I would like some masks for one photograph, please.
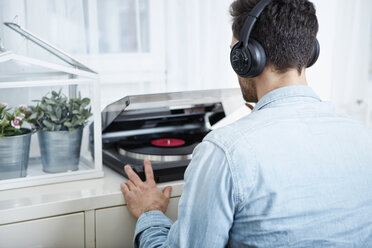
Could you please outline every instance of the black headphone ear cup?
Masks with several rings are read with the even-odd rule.
[[[253,39],[250,39],[248,45],[248,49],[245,49],[242,42],[239,41],[232,49],[230,54],[230,58],[231,64],[235,72],[240,76],[246,78],[250,78],[255,77],[261,74],[266,64],[266,56],[263,48],[260,43]]]
[[[320,54],[320,45],[317,39],[316,38],[315,44],[313,49],[312,54],[307,64],[307,68],[308,68],[315,64]]]
[[[251,60],[250,56],[246,52],[243,46],[243,43],[239,41],[235,44],[231,50],[230,56],[230,60],[232,67],[236,73],[240,76],[245,77],[243,76],[250,72],[249,71],[251,66]]]
[[[249,52],[251,59],[251,67],[249,73],[246,77],[248,78],[255,77],[261,74],[263,71],[266,65],[266,56],[265,52],[263,48],[259,42],[252,38],[250,38],[248,46]]]

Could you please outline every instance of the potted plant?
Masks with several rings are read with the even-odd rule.
[[[31,110],[23,104],[10,113],[11,108],[8,108],[7,104],[3,103],[0,103],[0,179],[7,179],[23,177],[27,176],[27,171],[32,130],[22,127],[23,123],[28,121],[28,118],[31,114]]]
[[[78,170],[83,129],[86,124],[89,117],[92,116],[91,111],[89,98],[81,98],[80,91],[78,97],[69,99],[60,92],[53,91],[35,102],[38,102],[37,106],[32,107],[33,113],[29,119],[38,130],[38,135],[43,171],[49,173],[55,173]]]

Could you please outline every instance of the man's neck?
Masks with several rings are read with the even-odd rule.
[[[307,85],[307,83],[304,68],[300,75],[296,69],[292,69],[284,73],[279,73],[270,67],[266,67],[261,75],[256,78],[255,83],[256,81],[257,96],[259,100],[265,95],[271,91],[282,87],[294,85]]]

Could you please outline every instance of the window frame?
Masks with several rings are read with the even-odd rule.
[[[97,0],[88,0],[88,21],[89,25],[88,38],[88,47],[91,54],[76,56],[84,61],[91,67],[100,73],[101,83],[108,84],[142,82],[164,82],[166,77],[165,68],[165,11],[164,4],[165,0],[159,0],[155,1],[149,0],[149,52],[117,53],[99,53],[98,47],[99,43],[98,36],[97,5]],[[138,5],[139,0],[136,0]]]

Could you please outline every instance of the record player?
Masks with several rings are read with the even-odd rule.
[[[226,89],[222,90],[210,90],[130,96],[125,97],[107,106],[102,113],[102,133],[103,163],[107,166],[126,177],[123,167],[129,163],[143,181],[145,179],[143,161],[146,157],[151,160],[154,173],[155,182],[161,182],[182,179],[185,171],[192,157],[192,153],[194,149],[212,129],[213,126],[225,118],[226,114],[226,108],[231,108],[231,106],[226,107],[226,102],[241,104],[241,93],[239,89]]]

